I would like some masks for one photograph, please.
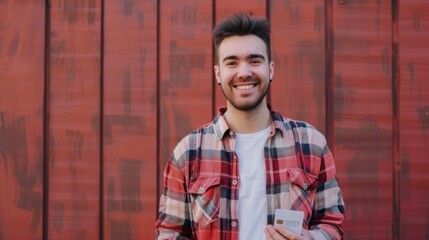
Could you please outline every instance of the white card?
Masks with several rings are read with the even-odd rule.
[[[300,211],[281,209],[276,209],[275,213],[275,217],[274,226],[279,225],[283,226],[284,227],[288,230],[293,232],[299,235],[301,235],[302,229],[302,225],[304,216],[304,212]]]

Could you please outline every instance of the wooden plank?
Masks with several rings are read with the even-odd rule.
[[[49,83],[49,106],[50,110],[49,121],[49,166],[48,235],[48,239],[99,239],[100,214],[100,99],[101,1],[88,0],[76,1],[61,0],[63,1],[52,1],[50,10],[51,22],[50,30]]]
[[[325,104],[325,80],[325,26],[326,22],[325,17],[325,0],[311,1],[301,1],[297,0],[289,1],[274,0],[276,1],[270,1],[270,19],[272,26],[272,56],[274,63],[274,75],[270,93],[271,102],[274,108],[288,117],[295,119],[304,120],[310,123],[323,132],[325,131],[325,115],[326,111]]]
[[[165,165],[178,141],[193,130],[212,120],[212,78],[213,74],[212,57],[212,8],[211,1],[186,0],[186,1],[167,0],[160,3],[160,56],[160,90],[160,117],[160,172],[160,183],[162,187],[162,176]]]
[[[225,18],[232,14],[236,13],[245,12],[250,14],[254,16],[262,17],[266,17],[266,1],[256,0],[238,0],[234,1],[224,0],[216,0],[215,3],[215,24],[217,24]],[[226,100],[224,96],[220,87],[216,84],[214,84],[214,104],[213,115],[217,115],[219,107],[226,106]],[[214,74],[212,82],[215,83]],[[213,64],[215,62],[213,59]]]
[[[266,17],[267,4],[266,1],[256,0],[238,0],[234,1],[222,0],[216,0],[215,3],[216,23],[217,23],[233,13],[237,13],[244,12],[253,15],[253,16]]]
[[[156,0],[134,2],[130,1],[117,1],[109,0],[104,2],[104,47],[103,84],[104,88],[103,141],[103,202],[104,206],[103,223],[104,239],[155,239],[154,223],[156,221],[157,203],[157,74],[157,4]]]
[[[427,161],[427,156],[429,133],[429,50],[428,46],[429,38],[429,6],[425,0],[411,0],[409,1],[399,1],[399,16],[398,23],[400,71],[399,90],[399,122],[400,144],[400,184],[401,194],[399,215],[400,213],[400,239],[426,239],[428,235],[429,206],[426,201],[429,197],[428,187],[429,177],[429,165]]]
[[[344,226],[347,231],[347,238],[361,238],[392,239],[393,207],[392,158],[392,123],[393,119],[392,106],[392,35],[391,2],[385,1],[335,1],[333,6],[334,46],[334,68],[335,78],[334,101],[334,129],[335,153],[338,176],[341,180],[342,187],[346,203],[347,215]]]
[[[45,10],[45,1],[18,1],[6,0],[0,2],[0,197],[0,239],[42,239],[43,219],[43,160],[44,152],[43,117],[44,112],[43,99],[44,90]]]

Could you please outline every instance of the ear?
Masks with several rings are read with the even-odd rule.
[[[218,65],[214,65],[214,72],[217,83],[220,85],[220,79],[221,81],[220,74],[220,67]]]
[[[269,65],[269,72],[270,80],[274,79],[273,78],[274,72],[274,63],[272,60]]]

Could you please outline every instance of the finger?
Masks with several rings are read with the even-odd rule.
[[[266,228],[267,232],[270,237],[270,239],[275,240],[282,240],[287,239],[279,233],[272,225],[268,225]]]
[[[276,230],[284,236],[288,238],[293,237],[295,234],[289,231],[285,228],[281,226],[278,225],[273,228]]]
[[[273,228],[280,233],[282,235],[288,239],[293,240],[305,239],[300,235],[298,235],[288,230],[282,226],[278,225]]]
[[[268,231],[266,227],[264,230],[266,238],[266,240],[274,240],[271,236],[271,235]]]
[[[268,225],[265,229],[267,235],[270,236],[271,239],[273,239],[273,234],[275,234],[276,230],[274,229],[272,225]]]

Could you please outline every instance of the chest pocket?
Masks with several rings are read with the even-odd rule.
[[[290,179],[290,190],[289,194],[291,206],[291,209],[301,211],[305,213],[304,220],[307,225],[311,217],[313,202],[314,202],[316,190],[318,182],[318,177],[310,174],[298,168],[290,169],[289,168],[288,172]]]
[[[192,182],[190,182],[188,191],[190,195],[191,212],[194,222],[201,226],[204,226],[216,221],[219,220],[220,198],[220,177],[201,177]]]
[[[306,172],[299,168],[296,168],[292,169],[288,169],[289,176],[290,178],[290,182],[294,185],[305,191],[310,191],[314,190],[317,186],[318,180],[317,182],[318,177],[310,174]]]

